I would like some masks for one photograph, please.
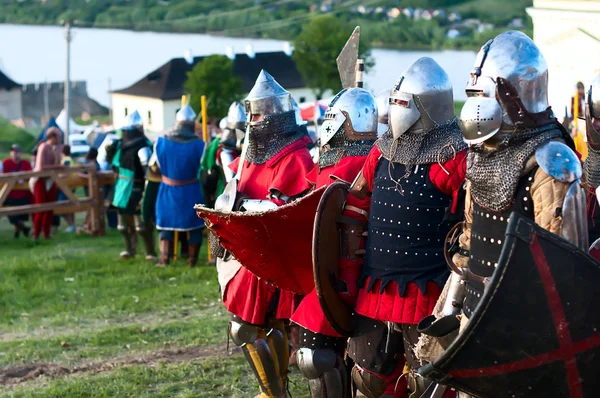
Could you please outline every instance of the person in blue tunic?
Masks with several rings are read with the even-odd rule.
[[[191,268],[198,263],[198,253],[202,242],[204,223],[202,219],[198,218],[194,210],[194,204],[204,204],[204,199],[198,177],[202,159],[206,146],[205,142],[195,135],[195,121],[196,115],[190,106],[186,105],[177,113],[175,125],[172,131],[157,140],[155,145],[154,158],[151,162],[151,169],[161,173],[161,181],[156,202],[156,218],[157,228],[160,232],[160,260],[156,265],[162,267],[168,265],[172,256],[172,250],[175,230],[186,233],[188,242],[188,264]]]

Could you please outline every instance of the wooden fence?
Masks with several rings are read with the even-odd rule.
[[[90,229],[94,236],[105,236],[105,211],[103,187],[108,184],[114,184],[115,176],[113,172],[97,172],[94,165],[87,165],[65,168],[55,169],[33,172],[20,172],[0,174],[0,217],[21,214],[29,214],[51,210],[56,214],[62,214],[80,212],[90,212]],[[11,190],[20,189],[30,190],[29,181],[33,178],[49,178],[56,184],[58,190],[63,192],[67,200],[20,206],[3,206]],[[72,192],[72,188],[88,186],[88,194],[84,197],[78,197]]]

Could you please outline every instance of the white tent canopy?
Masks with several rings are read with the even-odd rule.
[[[63,132],[66,132],[67,123],[67,119],[65,110],[63,109],[60,113],[55,119],[56,123]],[[79,134],[85,131],[89,126],[82,126],[74,122],[73,119],[69,118],[69,129],[71,134],[76,133],[74,134]]]

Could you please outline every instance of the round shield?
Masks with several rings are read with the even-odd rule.
[[[354,328],[355,321],[352,309],[339,295],[337,288],[338,284],[339,266],[342,255],[342,238],[339,223],[347,197],[349,188],[348,184],[341,182],[335,182],[326,189],[319,203],[316,213],[313,236],[313,267],[315,287],[320,304],[325,316],[335,331],[344,336],[348,336]]]

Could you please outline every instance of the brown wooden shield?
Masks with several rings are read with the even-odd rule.
[[[335,182],[326,189],[322,196],[317,209],[314,225],[312,255],[315,287],[319,301],[325,316],[335,331],[344,336],[349,336],[354,328],[354,315],[351,307],[341,299],[336,288],[339,272],[339,265],[342,255],[342,238],[339,222],[341,218],[349,187],[345,182]]]

